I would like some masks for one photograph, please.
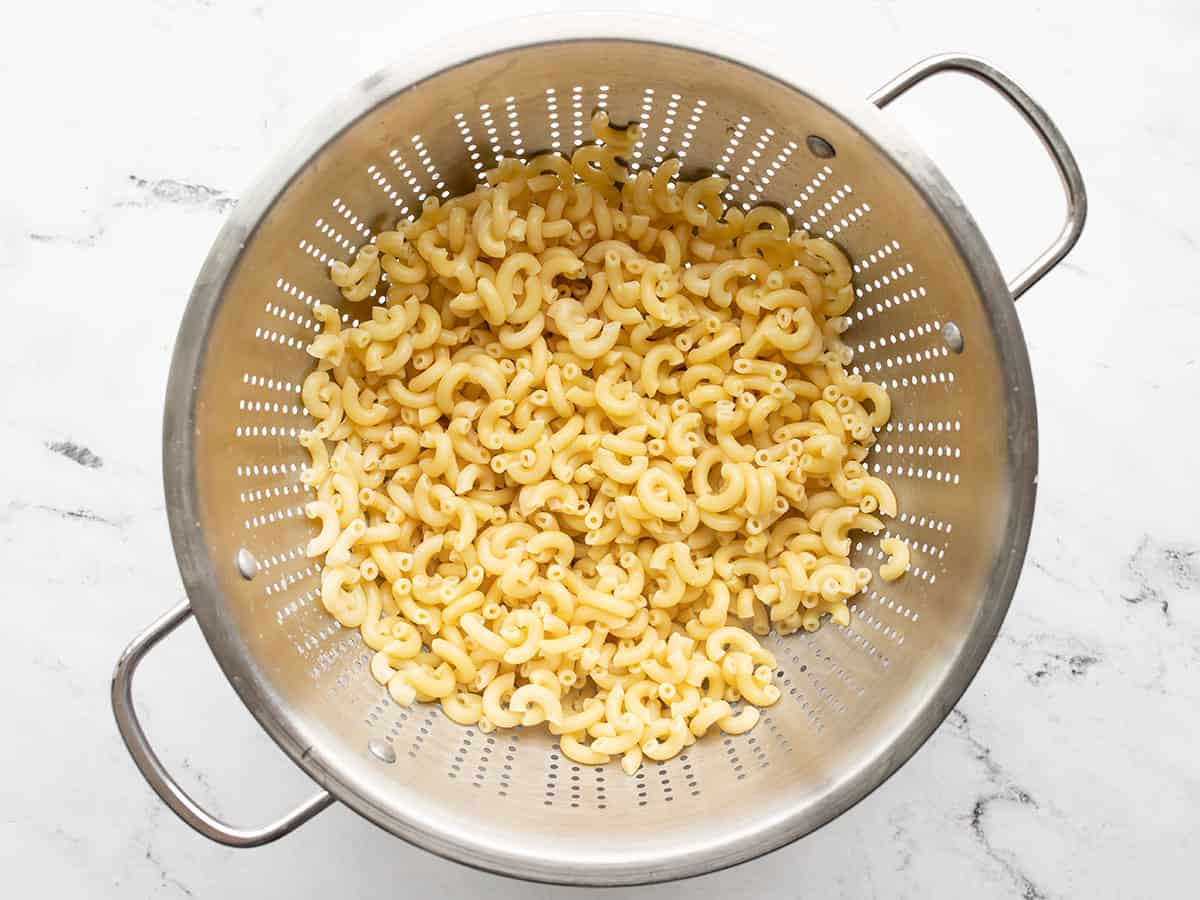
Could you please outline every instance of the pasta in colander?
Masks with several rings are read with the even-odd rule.
[[[784,213],[765,205],[745,212],[725,205],[721,176],[681,182],[678,160],[631,172],[623,159],[642,136],[637,125],[616,129],[602,111],[592,120],[597,142],[573,153],[503,161],[474,192],[442,203],[431,196],[417,219],[384,231],[329,273],[349,305],[385,296],[352,328],[328,304],[315,307],[321,330],[308,350],[318,363],[302,386],[303,403],[318,424],[299,438],[313,459],[303,478],[316,495],[305,511],[321,525],[306,551],[323,559],[320,594],[327,610],[375,651],[369,670],[399,704],[437,700],[450,720],[486,730],[546,724],[570,759],[592,765],[619,758],[625,771],[674,756],[710,730],[744,733],[778,697],[774,658],[756,636],[817,629],[824,615],[846,626],[850,600],[872,577],[849,561],[853,531],[876,533],[897,510],[894,492],[861,464],[891,411],[885,390],[845,371],[852,353],[841,339],[855,297],[849,261],[835,244],[792,229]],[[907,563],[907,548],[891,544],[886,577],[899,577]]]

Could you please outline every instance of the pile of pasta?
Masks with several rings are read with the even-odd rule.
[[[449,719],[486,730],[547,724],[567,758],[598,765],[618,756],[625,771],[676,755],[707,732],[745,733],[781,695],[773,680],[776,659],[755,636],[817,629],[823,616],[848,624],[848,602],[872,575],[850,563],[851,531],[877,532],[897,509],[893,491],[861,465],[891,408],[884,389],[846,371],[852,352],[841,339],[854,298],[849,261],[834,243],[795,229],[774,207],[739,210],[722,202],[727,180],[715,176],[684,182],[676,159],[633,173],[625,162],[640,127],[615,128],[602,111],[592,121],[598,142],[573,152],[502,161],[472,193],[449,200],[426,199],[420,217],[383,230],[348,263],[333,262],[330,276],[350,305],[387,293],[351,328],[331,305],[314,306],[321,328],[308,351],[319,362],[302,384],[303,402],[318,424],[299,438],[313,459],[303,479],[318,495],[305,509],[321,526],[306,552],[322,559],[321,598],[328,611],[376,651],[369,669],[396,702],[439,701]],[[888,575],[904,571],[898,549]]]

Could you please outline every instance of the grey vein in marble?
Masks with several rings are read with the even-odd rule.
[[[1126,603],[1136,606],[1147,604],[1158,607],[1164,617],[1170,618],[1169,590],[1194,591],[1200,588],[1200,548],[1183,545],[1160,543],[1147,534],[1143,536],[1136,549],[1125,564],[1126,576],[1133,582],[1133,590],[1121,595]]]
[[[31,232],[27,235],[28,239],[37,243],[55,245],[65,245],[80,248],[93,248],[105,232],[105,228],[101,226],[81,236],[74,236],[66,234]]]
[[[176,877],[170,874],[167,864],[156,855],[151,847],[147,844],[144,857],[158,873],[161,887],[174,889],[184,896],[191,897],[195,896],[193,891]]]
[[[1071,677],[1078,678],[1086,675],[1090,669],[1101,661],[1098,657],[1087,654],[1075,654],[1068,657],[1058,653],[1050,653],[1042,664],[1033,672],[1029,674],[1028,679],[1032,684],[1038,684],[1043,680],[1064,672]]]
[[[47,449],[65,457],[85,467],[95,469],[103,466],[103,459],[88,448],[68,440],[68,441],[45,442]]]
[[[968,818],[972,833],[987,855],[1001,867],[1021,892],[1022,900],[1046,900],[1046,896],[1023,870],[1015,857],[998,849],[993,842],[987,826],[987,812],[994,802],[1007,802],[1037,809],[1039,805],[1028,792],[1019,786],[994,759],[990,749],[973,735],[967,714],[960,709],[951,710],[947,723],[967,744],[974,759],[982,764],[990,791],[979,796],[975,800]]]
[[[77,520],[102,524],[112,527],[119,527],[117,522],[106,518],[86,509],[81,508],[73,509],[66,509],[47,505],[37,504],[34,508],[47,512],[65,519]]]
[[[202,184],[185,182],[172,179],[147,179],[130,174],[129,181],[140,192],[136,201],[123,201],[117,205],[126,206],[147,206],[155,204],[207,207],[219,212],[225,212],[236,206],[237,200],[222,190]]]

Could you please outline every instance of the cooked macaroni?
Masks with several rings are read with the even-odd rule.
[[[907,543],[900,539],[888,537],[880,540],[880,549],[889,555],[888,561],[879,567],[879,576],[887,581],[893,581],[899,578],[908,570],[910,563],[910,549]]]
[[[872,577],[849,561],[853,531],[878,532],[897,508],[893,492],[860,464],[891,411],[885,390],[845,371],[852,353],[841,338],[854,297],[849,261],[833,243],[791,228],[784,214],[767,206],[744,212],[724,204],[725,178],[680,181],[678,161],[631,173],[623,160],[640,136],[639,127],[615,128],[602,111],[592,120],[598,143],[578,149],[570,160],[555,154],[502,162],[474,192],[442,203],[429,197],[418,218],[382,231],[348,263],[334,262],[330,276],[349,304],[386,294],[359,325],[346,328],[331,305],[315,307],[320,330],[307,351],[317,360],[300,393],[317,425],[299,440],[313,458],[303,480],[316,493],[305,512],[320,524],[306,551],[323,559],[321,601],[343,626],[358,628],[374,655],[369,669],[396,702],[438,701],[450,720],[482,729],[546,725],[570,759],[590,765],[618,759],[625,770],[672,757],[711,730],[745,733],[780,696],[773,657],[756,636],[817,629],[824,614],[847,625],[850,600]],[[886,539],[883,578],[897,577],[907,565],[907,546]]]

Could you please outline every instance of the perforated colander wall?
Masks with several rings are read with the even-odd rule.
[[[711,168],[731,178],[727,199],[746,208],[768,199],[786,208],[793,222],[847,245],[871,208],[838,173],[835,161],[816,160],[803,144],[804,135],[781,133],[742,114],[729,126],[703,116],[709,101],[645,87],[625,103],[609,101],[609,85],[574,85],[560,102],[554,88],[524,118],[550,130],[544,149],[581,146],[593,109],[607,106],[618,121],[641,120],[647,137],[634,148],[632,166],[654,166],[669,156],[686,157],[698,133],[719,128],[727,138]],[[856,320],[877,326],[870,338],[861,326],[847,333],[857,355],[852,369],[894,391],[909,389],[866,466],[889,480],[930,479],[955,486],[961,481],[952,461],[961,458],[958,421],[923,422],[909,419],[921,403],[919,391],[955,381],[938,319],[897,315],[905,305],[921,303],[927,292],[898,240],[894,239],[855,259]],[[825,629],[840,633],[844,652],[861,653],[887,668],[889,646],[901,647],[920,614],[888,595],[908,595],[912,579],[932,582],[950,544],[950,525],[927,532],[930,519],[911,503],[912,491],[900,488],[906,509],[883,535],[854,544],[859,563],[875,569],[883,558],[877,548],[879,537],[903,537],[914,551],[907,584],[886,586],[879,580],[851,602],[857,621],[847,630],[827,622]],[[797,705],[814,734],[864,691],[816,641],[801,635],[781,642],[782,656],[794,665],[783,671],[784,702]],[[373,162],[364,161],[360,175],[400,217],[410,217],[428,195],[452,196],[421,134],[412,134]],[[515,96],[448,113],[476,179],[506,156],[523,157],[522,118]],[[297,396],[300,387],[265,373],[246,373],[247,393],[237,401],[240,419],[233,436],[282,435],[291,438],[310,424]],[[299,354],[319,326],[310,318],[313,301],[339,304],[337,292],[319,280],[306,291],[280,277],[277,296],[267,301],[254,335]],[[296,241],[297,251],[320,262],[322,277],[331,260],[348,258],[373,235],[365,222],[379,217],[379,205],[353,207],[339,196],[329,198],[329,215],[315,219]],[[303,491],[295,462],[258,466],[240,500],[247,506],[246,528],[254,532],[278,518],[302,517]],[[280,624],[315,600],[320,565],[305,558],[300,543],[267,555],[264,600],[276,606]],[[396,710],[380,689],[366,683],[377,699],[363,723],[412,759],[428,752],[426,738],[441,716],[435,707]],[[597,808],[613,770],[584,770],[561,757],[555,744],[544,765],[544,804],[581,808],[585,782],[590,795],[589,809]],[[290,636],[298,651],[314,659],[313,676],[318,679],[346,653],[354,654],[353,670],[363,672],[368,655],[354,634],[329,621],[314,632],[306,621]],[[466,729],[450,757],[437,762],[443,775],[481,790],[498,760],[490,748],[507,739]],[[735,777],[744,779],[747,756],[763,767],[770,765],[768,746],[786,753],[788,739],[768,722],[750,735],[724,739],[722,756]],[[671,777],[683,773],[684,760],[653,766],[636,778],[636,805],[645,806],[653,790],[672,801]],[[767,192],[776,178],[805,185],[791,197]],[[462,158],[447,158],[446,172],[462,168]],[[558,125],[567,116],[566,142]],[[351,312],[344,312],[348,324],[358,324]],[[680,108],[693,110],[680,122]]]

